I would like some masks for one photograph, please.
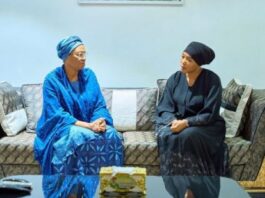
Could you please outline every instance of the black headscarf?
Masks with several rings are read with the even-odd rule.
[[[201,66],[201,65],[208,64],[215,58],[215,54],[213,50],[211,48],[204,44],[199,42],[191,42],[186,48],[184,51],[184,52],[188,53],[197,64]]]

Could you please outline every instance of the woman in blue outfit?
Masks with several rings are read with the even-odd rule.
[[[75,175],[73,174],[87,175],[98,174],[100,167],[116,165],[119,166],[123,164],[123,153],[122,138],[113,126],[113,121],[108,111],[94,72],[90,68],[85,68],[86,54],[86,49],[80,38],[76,36],[71,36],[60,41],[57,47],[58,56],[63,60],[63,65],[50,72],[45,78],[43,85],[43,110],[37,125],[37,135],[34,144],[34,153],[41,166],[43,174],[53,174],[58,173]]]
[[[173,74],[167,81],[164,92],[157,108],[156,129],[157,134],[160,158],[161,175],[222,175],[225,170],[223,166],[224,154],[225,123],[219,113],[221,103],[222,89],[220,78],[212,71],[201,67],[201,65],[208,64],[215,58],[215,53],[211,48],[202,43],[196,42],[192,42],[186,48],[182,54],[180,64],[180,70]]]

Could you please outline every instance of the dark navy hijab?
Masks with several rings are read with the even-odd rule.
[[[186,47],[187,48],[183,51],[189,54],[192,58],[199,66],[211,63],[211,61],[215,58],[215,54],[213,50],[211,48],[204,44],[199,42],[192,42]]]

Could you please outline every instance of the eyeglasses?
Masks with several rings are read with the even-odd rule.
[[[73,55],[80,59],[85,59],[86,57],[86,52],[76,52],[78,53],[73,53]]]

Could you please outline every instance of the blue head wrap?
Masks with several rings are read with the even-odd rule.
[[[83,44],[81,39],[77,36],[71,36],[69,37],[64,39],[59,42],[57,46],[57,53],[59,58],[63,60],[65,60],[74,49],[80,45],[82,45]]]

